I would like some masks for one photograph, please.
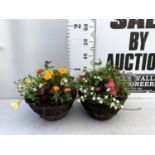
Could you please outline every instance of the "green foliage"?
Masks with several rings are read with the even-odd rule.
[[[84,72],[84,76],[82,76],[78,79],[77,88],[79,91],[79,93],[81,101],[90,100],[95,100],[93,101],[99,104],[104,104],[108,105],[112,108],[119,109],[123,107],[123,98],[126,98],[131,92],[131,88],[129,84],[129,82],[133,81],[134,79],[132,74],[125,74],[123,71],[122,75],[112,64],[111,66],[111,62],[108,62],[106,66],[104,67],[100,66],[102,65],[102,62],[100,61],[97,63],[95,63],[95,68],[99,68],[92,71],[89,71],[85,70]]]
[[[42,97],[47,96],[50,98],[51,104],[63,104],[67,101],[72,100],[75,96],[75,86],[74,78],[70,76],[69,72],[68,74],[68,69],[64,67],[54,71],[53,66],[50,66],[50,62],[46,61],[42,70],[42,68],[38,69],[36,75],[34,76],[29,75],[26,77],[17,81],[16,83],[18,91],[20,95],[23,99],[26,99],[31,101],[35,103],[38,98],[39,95],[40,99]]]

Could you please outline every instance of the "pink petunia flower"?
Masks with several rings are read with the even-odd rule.
[[[115,87],[115,83],[113,79],[109,79],[108,83],[105,85],[107,88],[111,88]]]
[[[96,93],[97,92],[101,90],[103,88],[99,87],[96,87],[98,88],[95,88]]]
[[[114,89],[112,87],[109,92],[110,92],[111,95],[116,95],[117,93],[118,92]]]

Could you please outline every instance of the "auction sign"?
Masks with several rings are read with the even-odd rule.
[[[111,61],[119,70],[127,72],[132,72],[136,77],[136,82],[132,83],[134,96],[139,97],[151,97],[155,97],[155,19],[116,19],[112,20],[106,19],[107,20],[100,19],[102,20],[97,20],[96,27],[96,60],[99,58],[106,64],[107,61]]]

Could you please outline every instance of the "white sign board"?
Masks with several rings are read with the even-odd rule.
[[[108,60],[109,60],[122,71],[131,72],[137,76],[137,80],[134,84],[134,89],[131,97],[150,98],[155,97],[155,19],[97,19],[95,25],[96,26],[93,31],[96,35],[94,37],[95,49],[94,60],[101,59],[105,66]],[[91,24],[89,27],[90,20],[74,20],[70,26],[70,32],[69,36],[71,36],[70,42],[73,42],[75,46],[71,43],[70,47],[73,47],[69,50],[71,56],[70,59],[71,68],[75,65],[79,67],[84,65],[80,65],[80,61],[85,62],[85,66],[89,67],[89,63],[87,66],[87,60],[79,59],[76,57],[73,59],[76,50],[81,57],[85,52],[84,48],[89,47],[89,43],[90,34],[89,32],[92,27]],[[83,39],[87,39],[88,45],[84,46],[80,41],[85,40]],[[82,28],[74,28],[74,24],[80,24]],[[88,25],[87,34],[84,30],[84,25]],[[79,35],[81,40],[77,39]]]

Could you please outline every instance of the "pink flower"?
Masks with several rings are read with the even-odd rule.
[[[115,83],[113,79],[109,79],[108,83],[105,85],[107,88],[111,88],[115,87]]]
[[[118,92],[114,89],[112,87],[109,92],[110,92],[111,95],[116,95],[117,93]]]
[[[103,88],[99,87],[96,87],[98,88],[95,88],[96,93],[97,92],[101,90]]]

